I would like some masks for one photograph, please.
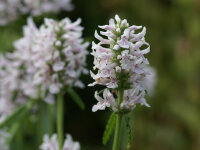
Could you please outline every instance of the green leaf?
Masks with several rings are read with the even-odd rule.
[[[128,138],[128,142],[127,149],[130,149],[131,145],[132,137],[132,132],[130,124],[130,118],[128,117],[125,118],[126,123],[126,127]]]
[[[6,117],[6,118],[0,125],[0,129],[2,129],[4,127],[9,126],[17,122],[23,118],[29,111],[32,107],[33,103],[33,101],[31,101],[23,105],[16,109],[13,113]]]
[[[78,94],[71,88],[67,88],[67,92],[71,97],[74,102],[83,110],[85,109],[85,104],[84,103]]]
[[[14,138],[16,134],[19,129],[20,125],[18,121],[17,123],[14,123],[11,127],[9,131],[9,133],[10,135],[8,140],[8,144],[11,143]]]
[[[109,140],[111,135],[113,132],[115,128],[116,122],[116,114],[113,112],[110,117],[108,121],[104,132],[103,139],[103,144],[106,145],[108,141]]]

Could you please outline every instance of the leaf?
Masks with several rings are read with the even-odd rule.
[[[1,129],[6,126],[10,126],[10,125],[15,123],[16,122],[17,122],[23,118],[29,111],[32,107],[33,103],[33,101],[31,101],[21,106],[13,112],[13,113],[6,117],[6,118],[0,125],[0,129]]]
[[[131,146],[132,136],[132,132],[130,124],[130,118],[128,117],[125,118],[126,123],[126,127],[128,138],[128,143],[127,147],[129,150]]]
[[[9,135],[8,143],[11,143],[15,136],[18,130],[19,130],[20,125],[17,121],[17,123],[14,123],[10,129],[9,131],[10,137]]]
[[[78,94],[71,88],[67,88],[67,91],[68,93],[71,97],[74,102],[83,110],[85,109],[85,104],[84,103]]]
[[[110,117],[108,121],[104,132],[103,139],[103,144],[106,145],[108,141],[109,140],[111,135],[113,132],[115,128],[116,122],[116,114],[113,112]]]

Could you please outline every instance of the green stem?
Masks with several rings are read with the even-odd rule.
[[[48,120],[49,126],[49,133],[50,135],[54,133],[54,127],[55,123],[54,125],[55,119],[55,107],[52,105],[48,105],[48,109],[47,107],[49,116]]]
[[[119,143],[120,139],[120,134],[122,121],[123,115],[119,113],[117,115],[116,122],[115,133],[114,137],[113,148],[112,150],[119,150],[119,149],[120,141]],[[120,107],[120,105],[123,100],[124,91],[122,90],[119,91],[118,103],[118,107]]]
[[[63,144],[63,105],[64,101],[63,103],[63,98],[62,94],[58,94],[57,101],[57,131],[59,143],[59,150],[62,150]]]

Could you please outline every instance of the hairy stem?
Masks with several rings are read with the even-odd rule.
[[[113,148],[112,150],[119,150],[119,149],[120,141],[119,143],[120,139],[120,134],[122,121],[123,115],[119,113],[117,115],[116,122],[115,133],[114,137]],[[120,107],[120,105],[123,100],[124,91],[122,90],[119,91],[118,100],[118,107]]]
[[[57,101],[57,131],[59,143],[59,150],[62,150],[63,144],[63,105],[64,101],[63,103],[63,98],[62,94],[58,94]]]

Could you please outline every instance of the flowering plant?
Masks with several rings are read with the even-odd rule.
[[[93,50],[91,54],[94,56],[94,70],[98,70],[95,75],[91,70],[91,76],[96,81],[88,86],[93,86],[97,84],[102,85],[107,87],[100,92],[104,94],[102,98],[96,90],[95,97],[99,103],[93,106],[92,111],[103,110],[107,107],[111,108],[112,111],[116,112],[116,122],[115,135],[113,147],[113,150],[117,150],[119,147],[119,131],[120,131],[123,113],[127,113],[135,108],[137,103],[150,107],[146,102],[145,98],[146,92],[145,80],[151,72],[149,72],[147,68],[149,63],[147,59],[143,56],[149,52],[150,48],[149,44],[145,40],[146,28],[141,26],[134,25],[130,26],[126,19],[121,20],[117,14],[114,19],[109,19],[109,25],[98,26],[105,31],[100,32],[100,36],[96,30],[95,33],[95,38],[99,40],[99,43],[92,42],[92,48]],[[114,129],[113,127],[110,128]]]
[[[21,15],[28,14],[27,25],[23,26],[23,36],[14,42],[13,47],[13,51],[0,55],[0,150],[9,150],[9,145],[12,147],[12,141],[15,136],[18,138],[13,143],[19,143],[18,149],[23,150],[23,145],[20,147],[21,140],[26,133],[26,126],[34,126],[32,132],[36,131],[35,135],[30,137],[36,137],[35,145],[41,144],[39,150],[81,150],[79,142],[73,141],[71,135],[67,134],[65,138],[64,129],[64,125],[65,93],[69,94],[74,101],[81,109],[85,109],[85,105],[73,88],[85,88],[85,84],[81,80],[81,75],[85,75],[89,73],[86,62],[88,51],[89,43],[83,39],[83,29],[80,18],[73,22],[67,17],[60,20],[45,18],[43,23],[39,22],[45,13],[72,10],[73,6],[70,0],[0,0],[0,25],[5,25],[14,20]],[[146,28],[142,26],[130,25],[126,19],[121,19],[117,14],[114,18],[109,20],[109,24],[100,26],[100,32],[96,30],[94,35],[97,40],[92,42],[92,50],[91,54],[94,58],[94,66],[90,74],[95,81],[88,86],[100,85],[104,88],[100,91],[95,91],[94,96],[98,102],[92,108],[92,112],[109,109],[111,112],[103,137],[103,143],[105,146],[114,130],[115,132],[113,146],[113,150],[120,150],[120,134],[123,123],[125,121],[128,138],[128,148],[130,147],[132,134],[129,115],[136,107],[139,104],[150,107],[146,100],[146,94],[152,95],[155,82],[155,73],[154,69],[150,67],[146,56],[150,51],[150,45],[145,41]],[[34,18],[32,17],[40,15],[40,17]]]
[[[0,97],[0,115],[7,115],[6,119],[0,125],[0,129],[7,125],[11,125],[15,118],[23,115],[31,109],[36,100],[44,99],[47,102],[54,103],[54,98],[57,97],[57,125],[59,150],[61,150],[63,143],[63,98],[66,90],[70,94],[75,102],[84,110],[84,104],[80,98],[71,88],[75,86],[82,88],[84,87],[84,85],[79,78],[81,74],[87,74],[88,72],[86,68],[86,61],[88,42],[84,42],[82,38],[82,31],[83,29],[80,25],[81,20],[79,18],[76,22],[72,23],[70,19],[66,18],[58,22],[52,19],[45,19],[45,23],[39,28],[37,28],[32,18],[28,18],[28,25],[24,27],[24,37],[18,40],[14,43],[15,51],[12,53],[7,53],[6,56],[1,56],[0,77],[0,90],[1,88]],[[18,104],[22,104],[23,105],[17,108]],[[63,145],[67,146],[66,141]],[[71,139],[69,135],[67,139]],[[29,101],[28,99],[34,99]],[[38,108],[42,109],[41,106]]]

